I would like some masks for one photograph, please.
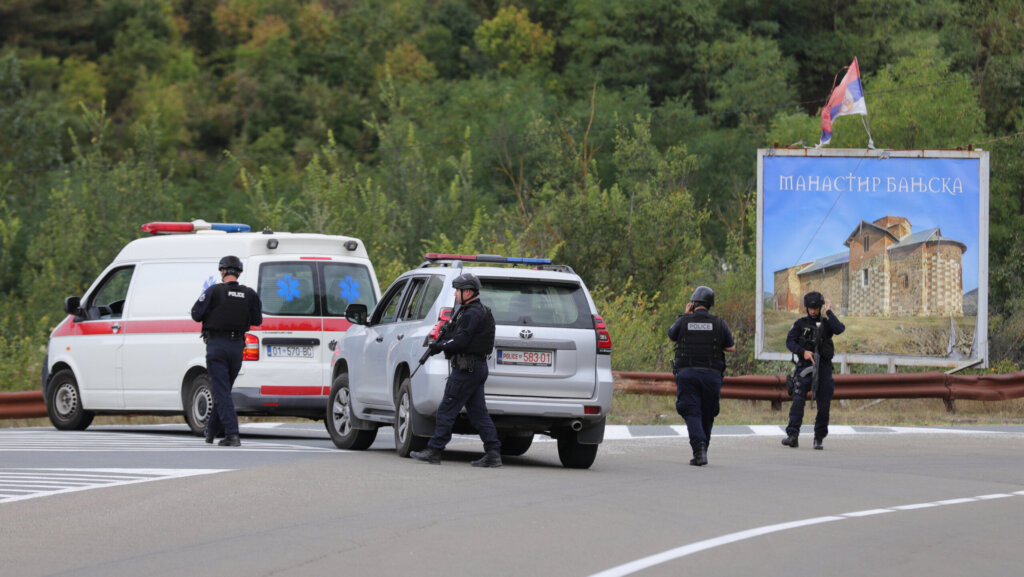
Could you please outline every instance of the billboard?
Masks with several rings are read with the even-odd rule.
[[[757,307],[755,356],[765,360],[788,360],[791,356],[785,345],[788,329],[804,313],[803,295],[812,290],[822,292],[848,329],[835,338],[836,362],[940,366],[958,366],[978,362],[987,367],[988,228],[989,158],[986,151],[837,149],[759,149],[758,154]]]

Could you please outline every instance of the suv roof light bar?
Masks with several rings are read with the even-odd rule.
[[[486,254],[474,255],[468,255],[437,253],[426,253],[425,258],[429,261],[439,261],[443,260],[462,261],[471,261],[485,263],[508,264],[524,264],[547,265],[553,264],[551,259],[545,258],[515,257],[507,257],[499,255]]]
[[[250,226],[246,224],[234,223],[210,223],[200,219],[189,222],[152,222],[141,225],[141,230],[154,235],[162,234],[191,233],[206,231],[216,231],[229,233],[240,232],[250,232]]]

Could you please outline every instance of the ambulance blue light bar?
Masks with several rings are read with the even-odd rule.
[[[540,264],[545,265],[552,264],[551,259],[543,258],[515,257],[508,257],[497,255],[490,255],[486,254],[478,255],[467,255],[436,253],[427,253],[424,257],[428,260],[450,260],[471,261],[485,263],[520,264]]]
[[[236,223],[210,223],[200,219],[189,222],[152,222],[141,225],[142,231],[155,235],[161,234],[192,233],[202,231],[218,231],[231,233],[236,232],[249,232],[251,229],[249,225]]]

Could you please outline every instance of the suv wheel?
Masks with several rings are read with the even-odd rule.
[[[500,454],[504,456],[519,456],[524,454],[531,446],[534,438],[533,434],[528,436],[508,436],[501,439],[501,443]]]
[[[578,437],[575,431],[567,430],[559,435],[557,439],[557,445],[559,458],[563,466],[568,468],[585,469],[589,468],[595,460],[598,448],[598,444],[583,444],[578,441]]]
[[[203,373],[194,377],[189,384],[184,400],[184,417],[193,434],[201,436],[205,434],[206,425],[213,410],[213,397],[209,374]]]
[[[406,376],[400,385],[396,402],[396,408],[394,422],[394,436],[397,453],[402,457],[409,457],[411,452],[425,449],[430,438],[414,436],[412,429],[412,414],[413,408],[411,398],[411,380]]]
[[[84,410],[76,378],[71,370],[63,369],[55,374],[49,384],[48,391],[47,408],[49,417],[53,425],[59,430],[84,430],[92,423],[94,416],[93,412]]]
[[[375,440],[378,432],[376,428],[369,430],[354,429],[353,423],[348,373],[342,373],[334,379],[327,405],[325,420],[326,427],[334,444],[340,449],[353,450],[364,450],[371,446]]]

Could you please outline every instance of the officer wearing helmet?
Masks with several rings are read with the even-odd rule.
[[[222,446],[240,446],[239,428],[231,393],[231,389],[241,367],[245,334],[250,327],[262,324],[262,305],[259,296],[253,289],[239,284],[237,280],[243,269],[242,261],[236,256],[228,255],[219,260],[218,268],[223,282],[208,287],[200,296],[190,311],[194,321],[202,322],[202,337],[206,343],[206,363],[214,401],[205,429],[205,442],[212,444],[216,437],[225,436],[218,444]]]
[[[454,422],[464,406],[471,424],[478,432],[484,444],[485,456],[470,463],[476,467],[501,467],[500,444],[496,430],[485,403],[484,384],[488,375],[487,358],[493,350],[495,335],[495,322],[490,310],[482,304],[479,298],[481,283],[474,274],[464,273],[453,280],[452,285],[456,292],[456,302],[460,306],[450,321],[451,328],[446,335],[428,346],[431,355],[443,352],[451,365],[451,371],[445,389],[444,396],[437,410],[435,431],[425,450],[410,453],[413,458],[433,464],[440,464],[442,452],[451,439]]]
[[[677,387],[676,409],[686,423],[693,457],[688,463],[695,466],[707,465],[707,450],[714,421],[719,412],[723,374],[726,366],[724,351],[734,352],[736,348],[730,329],[724,320],[708,312],[715,302],[714,291],[706,286],[699,286],[694,291],[683,315],[680,315],[668,331],[668,338],[675,343],[675,358],[673,364]]]
[[[829,410],[835,387],[832,375],[834,350],[832,337],[845,331],[845,326],[831,309],[831,301],[815,290],[805,295],[804,300],[807,315],[796,320],[787,335],[786,347],[797,357],[796,373],[797,389],[794,394],[786,430],[787,437],[781,441],[783,445],[797,449],[800,429],[802,424],[807,394],[811,391],[814,368],[818,373],[818,387],[816,396],[817,408],[814,430],[814,449],[823,450],[823,439],[828,435]],[[818,357],[818,366],[815,367],[815,352]]]

